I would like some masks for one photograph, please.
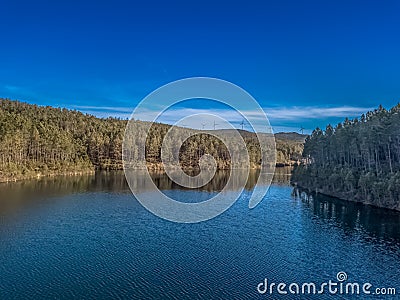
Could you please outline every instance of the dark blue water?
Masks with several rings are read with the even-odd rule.
[[[303,200],[291,196],[292,189],[287,183],[287,178],[279,177],[271,187],[266,198],[254,209],[248,210],[248,190],[231,208],[217,218],[199,224],[179,224],[166,221],[152,215],[137,202],[130,192],[121,173],[110,173],[76,178],[61,178],[2,185],[0,205],[0,299],[268,299],[277,299],[280,295],[259,295],[256,286],[266,278],[271,282],[323,282],[336,279],[338,271],[346,272],[350,281],[369,282],[375,287],[395,287],[400,294],[400,214],[393,212],[325,198]],[[192,197],[208,198],[214,191],[189,191],[161,184],[167,193],[183,201]],[[302,295],[301,299],[350,299],[349,295],[328,295]],[[396,296],[384,296],[380,299],[396,299]],[[379,298],[365,295],[359,299]],[[296,299],[293,295],[282,298]]]

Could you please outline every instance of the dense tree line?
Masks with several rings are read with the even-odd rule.
[[[165,140],[164,138],[171,126],[165,124],[155,123],[150,128],[146,141],[146,152],[145,154],[147,166],[156,169],[163,169],[161,154],[161,149],[164,145],[165,156],[167,160],[163,162],[168,163],[168,158],[172,161],[179,160],[181,166],[185,169],[199,169],[199,159],[205,154],[213,156],[216,161],[217,168],[221,170],[228,169],[232,167],[240,167],[248,163],[251,169],[260,167],[262,158],[260,146],[257,135],[254,133],[243,130],[237,130],[239,135],[233,134],[232,130],[214,130],[198,132],[196,130],[185,128],[178,128],[173,132],[170,140]],[[266,155],[269,157],[275,157],[277,166],[283,166],[294,165],[300,161],[304,142],[304,136],[294,133],[288,134],[278,133],[275,137],[275,141],[271,141],[271,136],[266,134],[261,134],[260,138],[264,138],[267,144]],[[138,137],[146,136],[147,128],[145,122],[136,121],[130,127],[128,131],[132,135],[127,135],[129,150],[126,151],[125,156],[135,167],[141,162],[135,162],[135,158],[139,157],[140,148],[137,142]],[[239,152],[247,149],[249,161],[243,160],[245,156]],[[240,161],[231,160],[231,154],[241,158]],[[240,148],[241,138],[245,143],[246,149]],[[218,135],[221,139],[213,135]],[[232,164],[235,161],[236,165]]]
[[[315,129],[305,142],[303,154],[306,163],[294,169],[292,181],[303,187],[348,200],[352,200],[388,208],[400,210],[400,105],[387,110],[381,106],[373,111],[353,120],[346,119],[335,127],[328,125],[325,130]]]
[[[98,169],[106,170],[115,169],[122,169],[122,142],[127,121],[116,118],[99,118],[73,110],[39,106],[6,99],[0,99],[0,180],[14,179],[50,174],[82,172]],[[230,158],[226,146],[218,139],[207,134],[197,134],[184,142],[179,152],[179,159],[184,168],[197,168],[199,157],[206,153],[212,155],[216,160],[219,169],[225,169],[230,167]],[[171,126],[157,123],[152,126],[146,142],[146,160],[149,165],[156,168],[161,160],[161,145],[163,138]],[[302,142],[285,139],[277,139],[278,153],[278,163],[283,165],[297,159],[302,149]],[[240,131],[247,145],[251,166],[256,168],[260,161],[261,155],[259,145],[255,134],[245,131]],[[135,121],[135,131],[133,137],[144,134],[145,122]],[[128,155],[137,156],[140,150],[133,147]],[[182,128],[180,134],[183,138],[191,129]],[[173,144],[168,147],[172,149],[177,146]],[[225,134],[229,135],[228,130]]]
[[[0,179],[29,177],[39,174],[51,174],[87,171],[95,168],[104,169],[118,169],[122,167],[121,160],[121,146],[125,122],[115,118],[101,119],[77,111],[33,105],[5,99],[0,99]]]

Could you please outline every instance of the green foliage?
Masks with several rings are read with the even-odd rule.
[[[325,131],[316,128],[310,137],[306,139],[304,147],[303,156],[306,163],[294,169],[292,181],[297,183],[301,186],[309,188],[313,190],[317,189],[327,194],[339,197],[394,209],[400,209],[400,187],[399,183],[400,171],[400,104],[387,111],[381,106],[377,109],[364,115],[359,119],[351,120],[347,119],[342,123],[333,128],[329,124]]]
[[[124,122],[118,119],[99,119],[89,115],[85,115],[80,112],[48,107],[42,107],[5,99],[0,99],[0,180],[15,178],[31,177],[40,174],[54,174],[70,172],[78,172],[92,170],[96,167],[102,169],[121,169],[121,144],[123,130],[125,126]]]

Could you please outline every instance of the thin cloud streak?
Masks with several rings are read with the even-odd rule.
[[[129,113],[131,114],[133,110],[133,108],[123,107],[104,107],[92,106],[88,106],[72,105],[71,108],[83,111],[85,112],[89,111],[96,112],[96,111],[103,112],[109,112],[110,114],[110,116],[114,116],[115,111],[116,112]]]
[[[332,118],[358,117],[362,114],[375,109],[371,107],[341,106],[335,107],[297,106],[295,107],[263,108],[265,113],[275,131],[299,131],[295,124],[302,124],[303,122],[319,120],[323,121]],[[213,109],[178,108],[166,110],[156,121],[159,122],[173,124],[186,117],[197,114],[206,114],[217,115],[230,122],[237,128],[241,128],[241,124],[243,117],[240,113],[229,109]],[[107,117],[111,116],[125,119],[130,118],[133,109],[126,107],[107,107],[85,106],[74,106],[75,109],[101,117]],[[265,124],[265,117],[258,111],[243,111],[242,113],[249,116],[253,125]],[[201,125],[207,122],[207,126],[210,130],[213,122],[213,117],[205,118],[201,121],[199,121],[194,124],[188,124],[190,127],[198,129],[205,126]],[[144,111],[138,119],[144,121],[153,121],[154,111]],[[245,129],[250,130],[249,124],[245,124]]]
[[[355,117],[374,109],[374,107],[355,107],[351,106],[329,107],[319,107],[308,106],[304,107],[296,107],[284,108],[264,109],[270,119],[283,120],[313,119],[327,118],[336,117]]]
[[[295,107],[269,108],[263,109],[270,120],[288,120],[311,119],[315,119],[337,117],[355,117],[374,109],[374,107],[358,107],[350,106],[328,107],[321,107],[307,106],[301,107],[297,106]],[[232,119],[232,121],[241,121],[242,118],[240,113],[227,109],[204,109],[182,108],[166,110],[161,117],[164,118],[182,118],[186,116],[194,114],[209,113],[222,116],[227,119]],[[107,107],[85,106],[72,106],[72,108],[86,112],[90,111],[94,113],[99,112],[103,114],[108,112],[110,116],[118,116],[118,113],[122,113],[124,117],[131,114],[134,110],[132,108],[124,107]],[[256,111],[244,111],[242,112],[256,119],[262,119],[263,115]],[[146,120],[149,116],[145,113],[141,117],[142,120]]]

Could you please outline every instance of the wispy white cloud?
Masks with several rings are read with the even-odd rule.
[[[287,120],[310,119],[330,118],[335,117],[339,118],[342,117],[355,117],[374,109],[373,107],[360,107],[350,106],[328,107],[302,106],[304,107],[292,107],[270,108],[265,108],[266,114],[270,119],[279,120]]]
[[[319,120],[323,121],[335,118],[356,117],[375,108],[369,107],[347,106],[328,107],[308,106],[295,106],[293,107],[283,107],[265,108],[263,109],[270,122],[273,127],[275,132],[282,131],[298,131],[298,124]],[[193,115],[202,115],[198,118],[194,118],[183,122],[186,126],[199,129],[201,128],[212,129],[214,121],[220,123],[215,115],[220,117],[233,124],[234,127],[240,128],[243,120],[243,115],[247,116],[252,124],[257,127],[260,123],[265,125],[265,118],[263,113],[259,111],[245,111],[239,112],[228,109],[217,109],[178,108],[166,110],[156,121],[170,124],[174,124],[180,120]],[[106,117],[111,116],[123,118],[130,118],[133,108],[123,107],[107,107],[85,106],[75,106],[74,108],[93,114],[100,117]],[[138,119],[145,121],[153,121],[154,117],[154,111],[143,111]],[[246,124],[244,128],[250,130],[250,126]]]
[[[90,106],[72,105],[71,108],[83,111],[90,111],[97,112],[95,111],[104,112],[109,112],[110,116],[114,116],[112,115],[116,112],[129,113],[131,114],[133,110],[133,108],[126,107],[122,107],[100,106]]]
[[[9,97],[13,99],[17,99],[21,101],[26,101],[32,99],[36,99],[40,98],[38,94],[34,92],[32,88],[26,86],[22,86],[10,84],[2,84],[4,85],[0,85],[0,90],[1,96],[4,96]]]
[[[21,90],[21,88],[17,86],[11,85],[4,85],[3,88],[8,91],[13,92],[15,92]]]

